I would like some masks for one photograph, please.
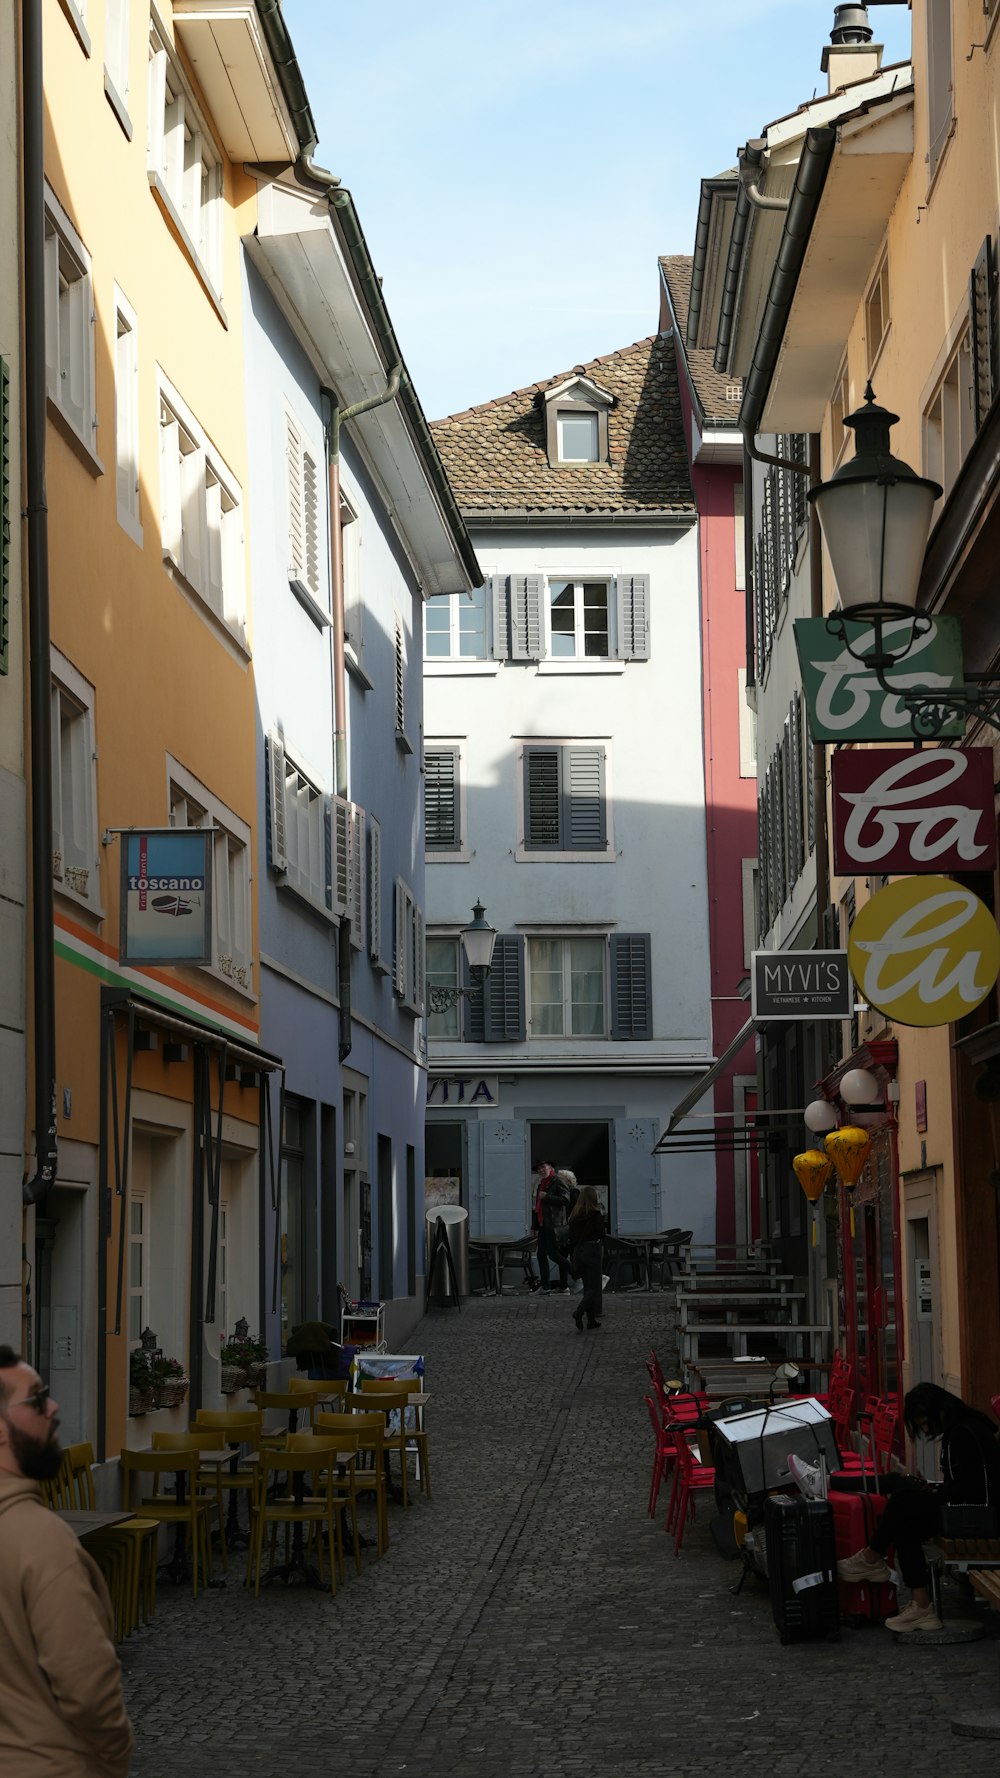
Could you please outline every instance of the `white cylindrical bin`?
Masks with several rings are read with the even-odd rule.
[[[438,1205],[426,1211],[426,1265],[432,1269],[428,1281],[428,1295],[431,1301],[441,1303],[455,1302],[455,1290],[441,1238],[436,1225],[444,1224],[460,1298],[470,1295],[468,1213],[466,1208],[455,1205]]]

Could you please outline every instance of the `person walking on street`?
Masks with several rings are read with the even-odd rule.
[[[602,1298],[603,1237],[605,1230],[605,1216],[595,1187],[588,1185],[583,1187],[568,1220],[570,1252],[577,1272],[583,1283],[583,1296],[573,1315],[577,1328],[582,1332],[585,1324],[589,1330],[601,1327]]]
[[[570,1190],[559,1173],[550,1170],[539,1190],[540,1223],[537,1247],[537,1253],[542,1293],[550,1291],[549,1260],[554,1261],[558,1267],[561,1292],[570,1295],[569,1278],[570,1274],[566,1246],[566,1229]]]
[[[6,1778],[126,1778],[134,1741],[124,1703],[111,1604],[101,1573],[68,1525],[44,1505],[39,1483],[55,1478],[62,1459],[56,1406],[36,1371],[8,1346],[0,1346],[0,1769]]]

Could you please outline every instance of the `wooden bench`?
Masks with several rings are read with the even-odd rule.
[[[677,1331],[680,1339],[682,1359],[686,1362],[697,1361],[699,1354],[699,1342],[702,1335],[721,1335],[729,1339],[731,1351],[737,1356],[748,1354],[747,1339],[752,1336],[759,1341],[766,1336],[772,1339],[799,1339],[811,1335],[812,1357],[817,1360],[822,1356],[821,1345],[831,1334],[830,1324],[792,1323],[765,1323],[699,1322],[697,1326],[684,1327],[678,1322]]]
[[[1000,1574],[996,1570],[970,1569],[967,1573],[967,1577],[975,1592],[987,1601],[994,1610],[1000,1611]]]

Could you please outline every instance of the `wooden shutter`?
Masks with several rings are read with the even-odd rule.
[[[521,1042],[526,1038],[524,948],[520,935],[509,934],[496,937],[491,970],[485,985],[485,1020],[484,1041],[489,1042]]]
[[[542,654],[542,601],[543,577],[539,575],[515,575],[510,577],[511,655],[514,659],[539,660]]]
[[[364,946],[366,832],[366,813],[360,805],[350,804],[350,898],[349,911],[351,922],[351,943],[360,949]]]
[[[765,827],[767,874],[767,892],[769,919],[769,924],[773,924],[779,909],[778,887],[774,813],[774,762],[773,757],[767,766],[765,782]]]
[[[619,576],[616,583],[617,629],[617,658],[635,660],[649,659],[649,623],[650,577],[644,574]]]
[[[351,889],[350,866],[350,844],[351,806],[344,798],[332,797],[331,803],[332,853],[332,876],[331,880],[332,910],[336,917],[350,916]]]
[[[976,259],[970,278],[970,336],[972,355],[975,427],[978,432],[990,408],[997,390],[997,274],[992,238],[987,236]]]
[[[426,750],[424,776],[426,845],[429,850],[455,850],[460,842],[458,811],[458,756],[455,748],[433,749]]]
[[[808,505],[806,497],[809,483],[807,474],[796,474],[793,478],[793,518],[796,537],[806,523],[808,516]],[[806,466],[808,459],[806,434],[791,435],[791,454],[792,460]]]
[[[398,616],[395,620],[394,637],[394,679],[395,725],[397,734],[403,734],[405,730],[405,659],[402,626]]]
[[[10,515],[10,426],[9,367],[6,359],[0,356],[0,674],[7,675],[9,668],[9,587],[11,534]]]
[[[606,809],[604,787],[604,772],[605,756],[603,747],[572,746],[563,749],[564,804],[563,831],[565,849],[570,851],[585,850],[603,850],[606,846]]]
[[[801,725],[798,693],[790,702],[788,723],[789,743],[789,777],[788,794],[790,821],[790,878],[793,883],[797,881],[804,864],[804,857],[802,840],[803,784],[801,746]]]
[[[651,940],[649,934],[611,934],[611,1035],[613,1039],[639,1040],[652,1038],[651,989]]]
[[[368,949],[371,962],[380,968],[384,968],[382,954],[381,837],[380,824],[376,818],[369,815],[367,823],[368,835]]]
[[[757,817],[758,839],[758,869],[757,878],[758,910],[757,927],[761,942],[770,925],[770,910],[768,892],[767,860],[766,807],[766,777],[758,782]]]
[[[803,725],[803,745],[805,753],[806,840],[807,856],[815,851],[815,751],[809,730],[806,706],[802,699],[800,710],[800,720]]]
[[[267,773],[269,862],[273,870],[284,873],[288,868],[285,803],[285,783],[286,775],[285,754],[282,740],[275,732],[267,738]]]
[[[422,1016],[425,1009],[425,924],[422,910],[414,905],[412,909],[413,943],[413,964],[412,1003],[415,1011]]]
[[[786,778],[785,766],[787,743],[787,736],[783,735],[777,747],[774,762],[774,793],[775,797],[774,824],[777,882],[777,905],[779,909],[785,904],[788,892],[787,855]]]
[[[559,749],[555,747],[545,748],[533,747],[525,750],[525,846],[530,849],[544,849],[559,850],[561,846]]]
[[[492,575],[489,581],[492,623],[491,648],[491,658],[502,661],[510,657],[510,604],[509,577],[502,575]]]
[[[305,526],[302,441],[298,428],[291,415],[286,412],[286,431],[285,435],[289,525],[289,579],[305,585]]]
[[[394,938],[393,961],[393,991],[399,999],[406,999],[408,948],[410,936],[410,923],[409,918],[410,898],[404,883],[397,878],[394,887]]]

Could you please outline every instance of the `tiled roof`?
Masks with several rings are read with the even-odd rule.
[[[492,401],[441,419],[431,425],[434,438],[463,514],[515,511],[579,514],[665,512],[686,515],[694,512],[674,354],[669,342],[654,336]],[[575,374],[585,374],[615,399],[608,416],[609,463],[551,467],[546,452],[543,392],[560,385]]]
[[[733,379],[715,370],[712,349],[686,348],[685,337],[690,296],[693,259],[689,255],[661,256],[660,263],[677,321],[681,348],[688,364],[692,383],[705,418],[721,426],[736,427],[740,408],[740,393],[727,400],[727,391],[739,390]]]

